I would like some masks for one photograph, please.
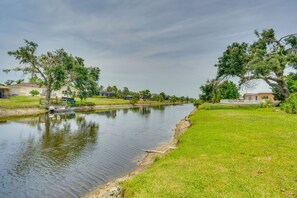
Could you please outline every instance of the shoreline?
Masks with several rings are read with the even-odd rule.
[[[169,152],[177,146],[178,142],[178,137],[183,134],[186,130],[190,128],[191,124],[189,118],[189,116],[197,109],[194,109],[189,115],[179,121],[176,125],[174,134],[170,141],[163,144],[157,147],[153,150],[148,151],[144,158],[140,160],[136,168],[135,168],[130,172],[121,177],[113,179],[113,180],[105,184],[97,186],[89,192],[82,197],[85,198],[104,198],[111,197],[115,198],[117,197],[121,197],[121,193],[122,187],[121,189],[120,183],[126,180],[128,180],[141,173],[147,170],[147,168],[151,165],[152,165],[155,160],[156,157],[162,157],[169,153]]]
[[[34,107],[33,108],[29,108],[9,109],[0,109],[0,119],[4,119],[14,117],[30,116],[34,116],[45,113],[48,111],[45,109]],[[147,107],[151,106],[170,105],[180,105],[182,104],[177,104],[167,103],[161,104],[157,103],[159,104],[134,104],[136,105],[128,104],[124,104],[116,105],[110,104],[112,105],[105,105],[85,106],[79,106],[73,111],[77,112],[92,111],[101,110],[116,109],[127,108],[140,107],[147,106]]]

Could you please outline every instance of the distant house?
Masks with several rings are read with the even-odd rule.
[[[269,92],[263,92],[261,93],[247,93],[243,95],[243,98],[239,99],[224,99],[220,100],[220,103],[242,104],[258,104],[266,101],[270,101],[274,103],[278,103],[280,101],[275,100],[274,97],[273,93]]]
[[[8,85],[9,91],[11,96],[31,96],[30,92],[33,90],[35,90],[39,91],[40,95],[44,95],[46,90],[45,87],[30,83],[19,83],[21,84]]]
[[[132,100],[133,98],[133,96],[132,95],[128,95],[123,98],[126,100]]]
[[[277,102],[274,98],[274,97],[273,93],[269,92],[263,92],[261,93],[247,93],[243,95],[243,99],[246,101],[254,101],[259,102],[266,101],[268,100],[273,102]]]
[[[278,102],[278,101],[274,99],[274,97],[273,93],[269,92],[264,92],[260,93],[247,93],[243,95],[244,102],[245,101],[252,101],[260,103],[264,101]]]
[[[39,91],[40,95],[45,96],[46,94],[46,87],[30,83],[19,83],[21,84],[16,84],[7,86],[7,87],[9,90],[9,94],[12,96],[31,96],[30,92],[33,90],[35,90]],[[58,97],[60,98],[63,97],[67,97],[67,91],[68,87],[66,86],[62,86],[60,90],[58,90],[52,91],[51,97]],[[77,89],[71,86],[70,85],[70,89],[72,93],[72,95],[76,95],[78,91]]]
[[[102,91],[98,94],[101,96],[110,97],[115,97],[116,96],[115,92]]]
[[[10,95],[9,88],[5,86],[0,86],[0,98],[8,98]]]
[[[60,97],[58,98],[65,97],[70,97],[67,94],[68,86],[62,86],[60,90],[58,90],[52,91],[52,97]],[[69,86],[70,89],[72,93],[71,92],[71,96],[76,95],[77,95],[78,91],[77,89],[72,86]]]

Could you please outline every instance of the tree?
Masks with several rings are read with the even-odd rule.
[[[5,83],[5,85],[10,85],[14,83],[16,81],[12,80],[7,80]]]
[[[166,99],[166,94],[163,92],[162,91],[159,95],[162,97],[163,101]]]
[[[63,49],[61,49],[51,52],[46,52],[45,54],[37,55],[36,53],[38,45],[36,43],[26,40],[25,41],[25,46],[21,47],[17,50],[8,52],[8,54],[14,57],[19,61],[22,66],[14,68],[14,71],[20,71],[26,74],[31,74],[30,81],[46,87],[46,96],[47,104],[51,104],[50,103],[51,94],[53,90],[58,90],[64,85],[73,85],[80,90],[79,94],[78,94],[80,98],[84,98],[93,93],[97,87],[97,81],[99,78],[100,71],[99,68],[95,67],[86,68],[84,65],[84,60],[79,57],[74,57],[65,52]]]
[[[287,98],[290,93],[287,80],[284,71],[289,66],[296,70],[297,68],[297,34],[293,34],[285,36],[279,39],[275,39],[275,34],[273,29],[268,29],[261,32],[255,31],[255,35],[257,36],[257,41],[250,45],[244,42],[240,44],[236,42],[230,45],[219,59],[217,64],[215,65],[218,69],[217,77],[219,78],[229,76],[236,76],[240,78],[240,83],[241,85],[246,82],[251,80],[258,79],[264,80],[270,87],[279,91],[283,98]]]
[[[24,79],[19,79],[15,81],[17,83],[15,84],[20,84],[24,82]]]
[[[123,98],[124,97],[125,97],[129,95],[130,93],[129,89],[127,88],[129,87],[124,87],[122,91]]]
[[[150,90],[147,89],[139,92],[140,98],[141,98],[146,101],[146,100],[150,99],[151,95]]]
[[[140,97],[138,93],[134,93],[132,98],[131,103],[132,104],[134,105],[135,104],[139,101]]]
[[[219,82],[217,80],[213,79],[214,80],[207,80],[206,84],[205,84],[200,87],[201,93],[199,96],[200,99],[207,102],[211,102],[214,103],[219,101],[219,97],[218,94],[219,94],[218,90],[218,86]]]
[[[227,81],[223,81],[219,86],[219,89],[220,99],[238,99],[240,96],[239,90],[238,89],[236,85],[236,84],[231,81],[225,80]]]
[[[40,94],[38,90],[31,90],[30,93],[32,96],[35,96]]]
[[[199,98],[204,101],[213,103],[218,102],[222,99],[238,99],[240,96],[239,91],[236,85],[231,81],[226,80],[222,82],[222,81],[217,79],[213,79],[212,81],[208,80],[206,84],[201,86],[200,89],[202,93],[201,93]]]

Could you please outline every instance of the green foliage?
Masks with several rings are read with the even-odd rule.
[[[40,94],[38,90],[31,90],[30,93],[32,96],[35,96]]]
[[[74,57],[66,52],[62,49],[59,49],[52,52],[47,52],[44,54],[36,55],[38,45],[36,43],[25,40],[25,46],[20,47],[18,50],[8,52],[8,54],[12,56],[22,64],[22,67],[16,67],[13,71],[20,71],[26,74],[31,74],[30,81],[33,83],[46,86],[47,90],[46,98],[49,105],[51,96],[52,90],[56,90],[60,89],[64,85],[74,85],[79,91],[78,95],[82,100],[90,96],[96,92],[98,88],[97,82],[99,78],[100,72],[99,68],[95,67],[85,67],[83,58],[78,57]]]
[[[5,83],[5,85],[11,85],[16,81],[12,80],[7,80]]]
[[[204,103],[204,101],[200,99],[196,100],[195,100],[193,104],[196,108],[197,108]]]
[[[290,94],[290,96],[286,99],[285,100],[281,105],[281,109],[287,113],[296,114],[297,112],[297,94]]]
[[[227,81],[222,82],[219,86],[219,89],[220,99],[238,99],[240,96],[239,90],[238,89],[236,85],[236,84],[231,81],[225,80]]]
[[[217,73],[218,77],[231,76],[236,76],[240,78],[242,84],[250,80],[259,79],[263,80],[276,92],[278,92],[278,98],[287,98],[290,93],[286,79],[284,75],[284,70],[290,65],[293,69],[297,69],[297,56],[296,51],[297,49],[296,44],[297,34],[285,36],[280,39],[275,39],[275,34],[273,29],[268,29],[261,32],[255,31],[258,40],[251,44],[243,43],[234,43],[230,45],[219,59],[217,64],[215,65],[218,69]]]
[[[200,99],[204,101],[215,103],[220,101],[222,99],[238,99],[240,96],[239,91],[236,85],[231,81],[226,80],[221,83],[217,80],[213,79],[215,80],[208,80],[207,83],[201,86],[200,89],[202,93],[200,95]]]
[[[140,101],[140,95],[138,93],[134,93],[136,94],[133,94],[132,100],[129,102],[134,105],[134,104],[138,103],[139,99]]]
[[[268,100],[269,101],[263,102],[262,102],[259,104],[258,104],[257,108],[270,108],[274,106],[272,102]]]
[[[139,94],[140,98],[144,100],[145,101],[151,98],[151,94],[150,90],[146,89],[147,90],[140,91]]]

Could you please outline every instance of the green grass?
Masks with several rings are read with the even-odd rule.
[[[148,170],[129,181],[123,183],[125,197],[297,197],[297,116],[278,112],[266,111],[262,109],[221,109],[217,110],[197,110],[190,118],[193,126],[184,134],[180,138],[180,142],[179,147],[163,158],[157,160]]]
[[[19,96],[15,96],[7,99],[0,99],[0,109],[11,109],[26,108],[39,107],[39,97],[33,97]]]
[[[258,104],[230,104],[214,103],[215,104],[209,103],[203,103],[203,104],[199,106],[199,109],[213,110],[220,109],[239,109],[237,108],[244,109],[254,109],[258,107],[260,105]]]
[[[39,97],[35,96],[36,97],[26,96],[15,96],[8,99],[0,99],[0,109],[14,109],[25,108],[40,107],[39,102]],[[93,98],[87,98],[87,99],[83,101],[82,105],[87,105],[85,106],[92,105],[119,105],[130,104],[130,100],[117,99],[101,98],[95,97]],[[140,101],[136,104],[153,104],[151,105],[158,104],[165,104],[160,102],[152,101]],[[80,100],[79,98],[75,98],[77,102],[76,103],[77,106],[81,105],[80,104]]]

